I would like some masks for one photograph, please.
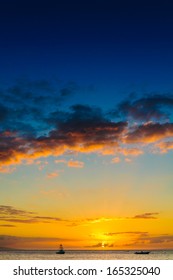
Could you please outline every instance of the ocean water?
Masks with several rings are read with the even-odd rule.
[[[173,250],[171,250],[151,251],[149,255],[138,255],[134,254],[134,251],[85,251],[67,250],[65,254],[63,255],[56,254],[55,251],[45,251],[41,250],[29,251],[23,251],[19,250],[21,251],[0,251],[0,260],[59,260],[113,260],[173,260]]]

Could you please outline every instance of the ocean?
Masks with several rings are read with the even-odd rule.
[[[173,260],[173,250],[159,250],[151,251],[150,254],[146,255],[138,255],[134,254],[134,251],[103,251],[85,251],[71,250],[67,250],[65,254],[63,255],[56,254],[55,251],[41,250],[22,250],[18,251],[12,250],[14,251],[0,251],[0,260]]]

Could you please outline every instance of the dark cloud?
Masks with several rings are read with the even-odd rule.
[[[25,211],[23,210],[17,209],[11,206],[4,205],[0,205],[0,215],[17,215],[24,216],[32,214],[34,214],[34,212]]]
[[[173,95],[163,94],[165,95],[157,94],[151,94],[141,98],[134,100],[126,100],[119,104],[117,109],[111,112],[113,115],[120,116],[128,118],[129,117],[139,121],[142,121],[161,120],[169,117],[173,107]]]
[[[148,232],[136,231],[128,231],[126,232],[114,232],[106,233],[103,235],[109,236],[124,235],[140,235],[144,236],[148,235]]]
[[[126,143],[154,143],[158,141],[159,140],[164,139],[169,137],[173,137],[173,123],[162,123],[164,124],[158,123],[146,123],[141,125],[132,127],[126,135],[125,140]]]
[[[43,216],[34,215],[37,213],[18,209],[17,209],[11,206],[1,205],[0,206],[0,221],[14,223],[23,223],[27,224],[38,223],[50,223],[51,221],[54,222],[65,222],[68,221],[57,217]]]
[[[7,117],[9,112],[8,107],[6,107],[1,104],[0,105],[0,123],[1,123],[6,120]]]
[[[75,82],[71,81],[72,82],[68,82],[66,86],[65,86],[60,89],[60,94],[61,98],[64,98],[70,96],[75,92],[79,90],[79,87]]]
[[[151,246],[155,244],[162,244],[163,247],[170,243],[173,243],[173,235],[169,234],[156,235],[152,236],[149,235],[149,234],[145,236],[141,236],[143,235],[137,237],[136,240],[132,240],[134,241],[128,244],[124,244],[124,246],[133,246],[131,247],[138,246],[143,246],[144,244],[149,246],[151,245]]]
[[[46,220],[49,221],[64,221],[62,222],[67,221],[69,220],[65,220],[60,218],[47,216],[34,216],[35,219],[42,221]]]
[[[7,224],[1,224],[0,227],[17,227],[15,225]]]
[[[18,236],[4,235],[0,235],[0,247],[15,247],[19,248],[26,247],[26,248],[32,245],[30,244],[32,244],[35,246],[39,246],[39,244],[43,244],[43,243],[47,244],[48,242],[51,246],[51,243],[58,242],[67,241],[68,239],[57,237],[24,237]],[[43,246],[44,248],[44,245]]]
[[[157,212],[153,212],[151,213],[145,213],[134,216],[133,219],[156,219],[159,217],[156,217],[160,214]]]
[[[5,217],[0,217],[0,221],[3,221],[15,223],[23,223],[25,224],[38,223],[38,220],[33,218],[30,219],[26,218],[21,219],[17,218],[11,218],[7,217],[3,218]]]
[[[72,112],[67,114],[64,119],[57,119],[57,129],[52,130],[49,134],[50,139],[55,139],[60,141],[64,141],[64,144],[74,145],[80,143],[87,146],[91,144],[106,143],[110,144],[115,142],[119,138],[126,127],[128,123],[124,122],[111,122],[110,120],[106,119],[100,108],[95,108],[88,106],[80,105],[76,105],[71,107]]]
[[[38,132],[38,134],[50,128],[45,120],[47,116],[52,112],[56,110],[60,106],[77,91],[79,90],[79,86],[74,82],[69,82],[64,84],[59,82],[54,81],[42,80],[30,80],[25,79],[19,80],[14,85],[7,88],[1,89],[0,102],[0,118],[1,126],[0,131],[9,130],[13,131],[17,130],[21,134],[29,135]]]
[[[155,236],[149,237],[142,237],[141,236],[140,241],[147,242],[151,244],[159,243],[158,244],[164,243],[168,243],[173,242],[173,235],[170,235],[166,234],[164,235]]]

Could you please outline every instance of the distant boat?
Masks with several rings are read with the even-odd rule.
[[[135,254],[149,254],[151,252],[149,251],[136,251]]]
[[[56,254],[65,254],[65,252],[61,243],[60,246],[59,251],[56,251]]]

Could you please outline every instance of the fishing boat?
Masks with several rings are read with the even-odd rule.
[[[65,252],[61,243],[60,246],[59,251],[56,251],[56,254],[65,254]]]
[[[151,252],[149,251],[136,251],[135,254],[149,254]]]

